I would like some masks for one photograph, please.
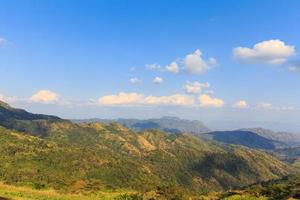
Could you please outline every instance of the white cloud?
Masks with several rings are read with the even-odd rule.
[[[203,107],[214,107],[218,108],[223,106],[224,105],[224,101],[222,99],[214,98],[206,94],[199,96],[200,106]]]
[[[158,84],[162,84],[164,82],[163,78],[159,77],[155,77],[153,80],[153,83]]]
[[[179,71],[179,67],[177,63],[176,62],[172,62],[171,64],[166,66],[165,69],[168,73],[169,72],[173,73],[178,74],[180,70]]]
[[[185,70],[187,72],[191,74],[201,74],[210,69],[214,66],[217,65],[217,60],[214,58],[209,58],[208,60],[204,60],[202,57],[202,53],[198,48],[195,52],[190,54],[186,55],[184,59],[180,58],[176,59],[176,61],[172,62],[168,65],[164,67],[158,64],[150,64],[146,65],[147,70],[152,70],[162,72],[168,72],[172,73],[177,74],[179,73],[181,68]]]
[[[193,105],[194,103],[194,98],[190,96],[178,94],[174,94],[176,95],[166,96],[149,96],[144,99],[144,103],[146,104],[155,105],[183,105],[181,106]]]
[[[202,92],[204,90],[202,89],[206,89],[210,87],[210,84],[208,83],[201,83],[197,81],[193,82],[190,82],[188,80],[184,86],[185,91],[188,93],[198,94]]]
[[[248,103],[244,100],[240,100],[238,101],[234,104],[235,109],[236,108],[244,109],[249,107]]]
[[[188,73],[195,74],[199,74],[203,73],[208,70],[212,68],[213,66],[217,64],[217,62],[215,58],[211,58],[207,61],[205,61],[202,57],[202,53],[198,48],[194,53],[190,54],[188,54],[185,58],[183,62],[184,66],[184,68]]]
[[[104,105],[120,105],[135,104],[139,104],[143,102],[144,96],[140,94],[136,93],[130,93],[120,92],[119,94],[115,95],[110,95],[104,96],[98,99],[99,104]]]
[[[34,102],[41,103],[54,103],[58,101],[59,97],[60,96],[56,93],[49,90],[41,90],[39,91],[35,94],[31,96],[30,100]]]
[[[7,42],[8,41],[4,38],[1,38],[0,36],[0,47],[6,44]]]
[[[233,49],[233,54],[236,59],[246,62],[253,63],[279,64],[282,64],[286,62],[289,57],[293,56],[296,52],[295,48],[294,46],[286,45],[283,41],[279,40],[267,40],[269,41],[265,41],[255,44],[252,48],[242,47],[238,47]]]
[[[133,84],[137,84],[141,82],[141,80],[136,77],[134,77],[130,79],[129,82]]]
[[[120,94],[114,95],[102,96],[104,97],[99,98],[98,103],[101,105],[175,105],[184,106],[193,105],[194,103],[194,98],[190,96],[180,94],[176,94],[168,96],[144,96],[143,94],[133,93],[129,93],[121,92]]]

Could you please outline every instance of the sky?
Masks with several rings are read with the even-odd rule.
[[[300,132],[300,53],[300,2],[296,0],[230,0],[226,1],[212,0],[174,0],[170,1],[162,0],[92,0],[88,1],[80,0],[69,1],[65,0],[12,0],[8,1],[0,0],[0,100],[7,102],[14,106],[24,108],[32,112],[57,115],[64,118],[146,118],[172,116],[203,121],[213,128],[217,129],[259,126],[281,130]]]

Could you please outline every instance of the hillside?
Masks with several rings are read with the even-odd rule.
[[[10,129],[10,126],[0,128],[0,180],[6,184],[27,186],[37,189],[54,189],[62,192],[75,193],[80,193],[84,192],[122,189],[138,191],[144,194],[160,193],[164,190],[166,195],[173,192],[183,194],[196,194],[233,188],[281,177],[293,172],[292,168],[270,155],[260,151],[234,146],[218,145],[198,138],[190,134],[169,134],[156,130],[151,130],[137,133],[116,123],[110,124],[93,123],[75,124],[68,121],[50,119],[42,123],[40,135],[36,128],[32,134],[29,129],[25,132]],[[36,123],[35,119],[26,121],[30,125]],[[17,120],[11,117],[12,122]],[[12,108],[11,112],[16,111]]]
[[[281,158],[281,159],[289,162],[293,162],[299,159],[300,159],[300,147],[296,147],[292,148],[286,148],[278,149],[274,151],[274,154]]]
[[[175,117],[161,117],[163,118],[153,119],[142,120],[134,119],[121,119],[111,120],[99,119],[77,120],[72,120],[77,123],[93,122],[110,123],[115,122],[121,124],[126,127],[136,131],[143,131],[149,129],[155,129],[171,133],[191,133],[195,135],[199,135],[199,134],[208,132],[210,131],[201,121],[193,120],[186,120]]]
[[[249,186],[249,187],[238,190],[233,190],[220,194],[213,194],[209,196],[203,197],[203,199],[210,200],[215,200],[219,199],[226,200],[288,200],[293,200],[300,199],[300,176],[289,176],[279,180],[271,181],[266,182]]]

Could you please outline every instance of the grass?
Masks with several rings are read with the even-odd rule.
[[[109,200],[116,199],[123,194],[130,193],[135,193],[131,191],[114,191],[100,192],[96,194],[85,195],[67,194],[63,194],[59,193],[54,190],[36,190],[26,187],[19,187],[8,185],[1,183],[0,184],[0,197],[7,198],[10,200]]]
[[[261,197],[256,197],[248,195],[234,195],[229,197],[224,199],[225,200],[266,200],[269,198]]]

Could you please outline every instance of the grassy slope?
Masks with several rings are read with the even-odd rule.
[[[38,189],[53,188],[60,191],[71,192],[94,191],[124,188],[145,191],[153,190],[158,186],[166,185],[178,187],[182,190],[199,191],[221,190],[265,180],[275,179],[290,172],[290,168],[273,157],[261,152],[237,147],[224,147],[205,142],[191,135],[170,135],[157,131],[149,131],[138,134],[116,124],[108,125],[97,124],[75,125],[68,122],[57,122],[48,124],[48,133],[46,138],[35,137],[12,131],[4,128],[0,128],[0,152],[1,156],[0,169],[0,180],[10,184],[29,186]]]
[[[196,196],[189,199],[200,200],[267,200],[271,200],[300,199],[300,176],[291,176],[280,180],[266,182],[248,187],[248,188],[237,190],[233,190],[223,193],[217,193],[211,194],[207,196]],[[106,200],[125,200],[123,199],[132,200],[137,200],[141,199],[148,200],[154,196],[144,195],[134,195],[131,199],[129,195],[124,195],[126,191],[119,191],[99,192],[96,194],[83,195],[61,194],[53,190],[45,190],[43,191],[35,190],[25,187],[20,187],[10,186],[0,183],[0,197],[4,197],[13,200],[100,200],[98,199]],[[186,199],[179,196],[163,197],[155,196],[155,199],[165,200],[170,199]],[[127,193],[133,193],[127,191]]]
[[[240,190],[232,191],[217,195],[211,195],[210,197],[206,197],[207,200],[221,199],[228,200],[265,200],[263,199],[269,200],[273,200],[300,199],[300,177],[299,175],[297,176],[292,176],[286,177],[280,180],[278,180],[266,182],[259,184],[253,185],[249,187],[242,190]]]
[[[116,191],[100,191],[94,194],[87,194],[83,195],[79,194],[66,194],[58,193],[57,191],[53,190],[37,190],[27,187],[18,187],[1,183],[0,184],[0,200],[2,196],[2,198],[6,198],[10,200],[101,200],[108,200],[117,199],[115,200],[121,199],[124,194],[130,194],[135,192],[129,191],[124,191],[120,190]]]

